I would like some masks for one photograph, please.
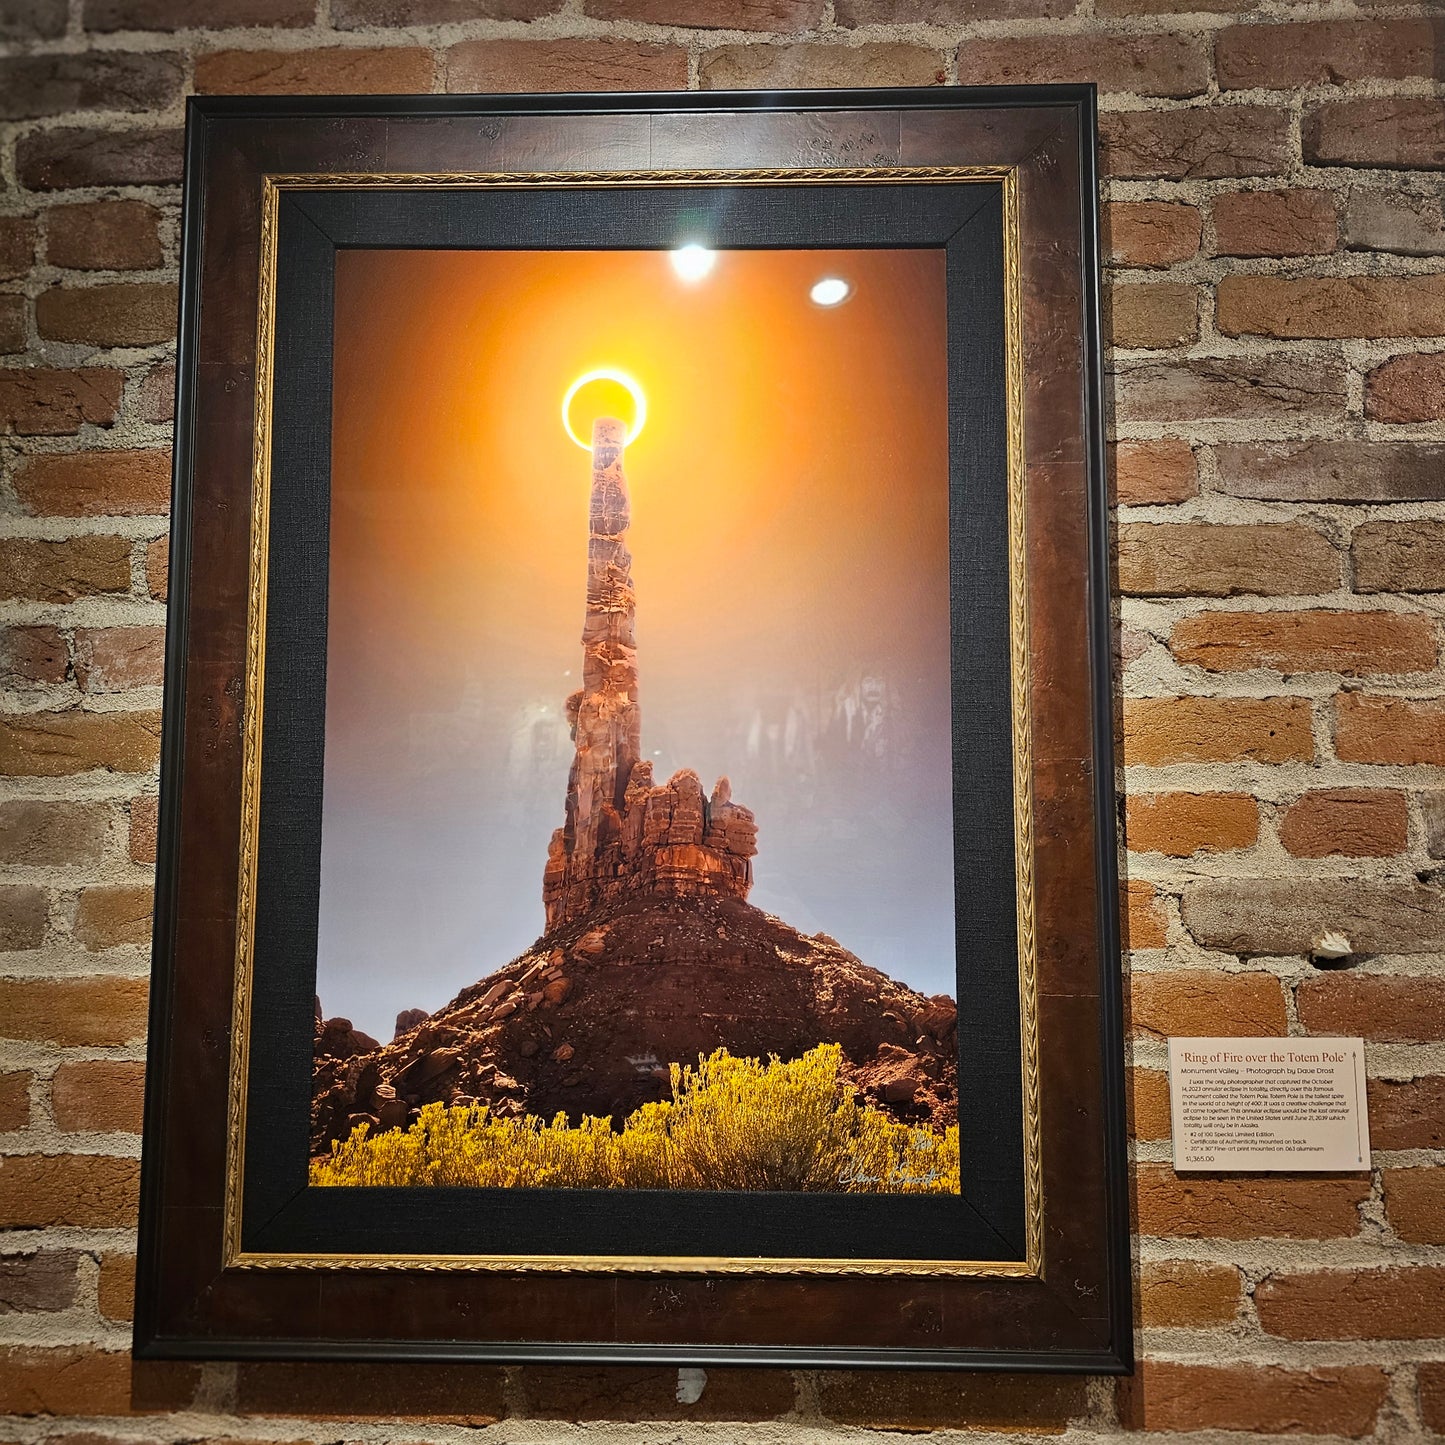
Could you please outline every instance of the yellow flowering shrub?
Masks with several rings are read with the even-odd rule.
[[[616,1131],[608,1118],[586,1117],[574,1128],[561,1113],[549,1124],[537,1117],[497,1118],[484,1106],[426,1105],[412,1127],[371,1136],[365,1124],[311,1166],[311,1184],[329,1186],[601,1187],[706,1190],[956,1193],[959,1188],[959,1139],[956,1125],[943,1131],[901,1124],[866,1103],[839,1075],[841,1049],[824,1043],[795,1061],[743,1059],[720,1049],[694,1067],[672,1066],[672,1099],[637,1109]]]

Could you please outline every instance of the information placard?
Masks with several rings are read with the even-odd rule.
[[[1352,1171],[1370,1168],[1370,1153],[1365,1098],[1364,1046],[1361,1038],[1169,1038],[1170,1091],[1174,1170],[1227,1170]]]

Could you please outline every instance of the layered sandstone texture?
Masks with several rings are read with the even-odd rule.
[[[0,7],[0,774],[0,1407],[10,1442],[405,1441],[426,1445],[564,1437],[588,1445],[748,1438],[811,1445],[937,1432],[939,1440],[1419,1445],[1445,1440],[1445,971],[1438,931],[1445,852],[1445,679],[1438,662],[1445,496],[1445,112],[1439,6],[1422,0],[567,0],[11,0]],[[418,1363],[134,1365],[128,1355],[155,803],[183,95],[187,93],[635,89],[1058,81],[1100,83],[1106,328],[1117,557],[1133,1163],[1140,1372],[1133,1381],[905,1372],[462,1366]],[[1168,1161],[1167,1034],[1364,1035],[1375,1168],[1366,1176],[1173,1176]],[[729,133],[697,163],[863,165],[888,161],[898,137],[857,127],[836,151],[814,130],[762,154]],[[1329,970],[1307,954],[1322,928],[1343,932],[1359,952]],[[248,384],[216,359],[218,385]]]

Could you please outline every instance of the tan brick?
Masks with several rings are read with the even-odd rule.
[[[0,1133],[18,1130],[27,1127],[30,1121],[30,1088],[32,1077],[29,1071],[0,1072]]]
[[[1422,1075],[1408,1080],[1370,1079],[1367,1083],[1367,1104],[1372,1147],[1379,1150],[1445,1149],[1445,1075]]]
[[[1161,422],[1173,426],[1189,421],[1244,420],[1286,422],[1292,425],[1309,416],[1342,417],[1346,400],[1344,374],[1336,364],[1314,357],[1268,356],[1258,357],[1197,358],[1186,362],[1133,361],[1116,365],[1116,407],[1119,421]]]
[[[1445,698],[1416,699],[1344,692],[1334,699],[1335,750],[1344,761],[1392,764],[1445,764]]]
[[[149,773],[156,765],[159,753],[160,716],[157,712],[93,713],[71,712],[0,715],[0,774],[48,777],[65,776],[97,769],[127,773]]]
[[[1284,89],[1376,79],[1433,78],[1440,48],[1438,25],[1423,17],[1397,20],[1338,20],[1304,23],[1236,25],[1215,33],[1216,74],[1221,89]]]
[[[1336,250],[1337,224],[1335,201],[1330,193],[1316,190],[1296,189],[1279,191],[1245,191],[1218,195],[1213,207],[1217,254],[1236,256],[1297,256],[1326,254]]]
[[[259,26],[291,27],[310,24],[315,16],[315,0],[208,0],[204,7],[198,9],[193,0],[84,0],[84,23],[87,29],[100,31],[139,30],[170,31],[193,27],[217,29]]]
[[[62,268],[110,270],[149,269],[161,266],[163,255],[159,232],[161,214],[155,207],[137,200],[113,200],[53,207],[46,213],[48,262]]]
[[[1168,1076],[1166,1071],[1135,1067],[1130,1071],[1131,1083],[1131,1110],[1132,1137],[1139,1140],[1167,1139],[1171,1136],[1172,1128]]]
[[[1103,229],[1109,261],[1116,266],[1160,267],[1191,259],[1199,250],[1201,235],[1201,217],[1197,208],[1187,203],[1156,201],[1109,202],[1103,209]]]
[[[1141,1164],[1137,1172],[1138,1231],[1143,1236],[1236,1239],[1275,1238],[1323,1239],[1355,1236],[1360,1228],[1359,1206],[1369,1198],[1371,1187],[1369,1176],[1241,1176],[1176,1175],[1170,1166]]]
[[[1445,1244],[1445,1169],[1433,1168],[1387,1169],[1382,1172],[1387,1217],[1399,1238],[1407,1242],[1426,1244]]]
[[[1389,423],[1405,423],[1445,420],[1445,352],[1403,355],[1392,359],[1368,373],[1365,386],[1365,413],[1372,419]]]
[[[136,1263],[134,1255],[107,1253],[101,1256],[97,1290],[97,1302],[100,1313],[108,1319],[129,1323],[133,1319]]]
[[[1171,110],[1108,111],[1100,116],[1103,174],[1120,179],[1172,180],[1225,178],[1275,174],[1288,168],[1290,112],[1282,107],[1242,105],[1226,107],[1199,107]]]
[[[425,1416],[431,1420],[480,1427],[495,1423],[504,1414],[502,1369],[475,1365],[392,1361],[374,1364],[318,1361],[313,1363],[243,1362],[237,1368],[236,1388],[239,1411],[246,1414],[350,1419]]]
[[[1339,587],[1341,571],[1340,553],[1320,531],[1299,523],[1223,525],[1203,523],[1125,523],[1118,528],[1118,576],[1120,590],[1128,595],[1163,596],[1302,595],[1333,591]]]
[[[1166,1037],[1171,1035],[1190,1036],[1260,1037],[1281,1035],[1288,1031],[1284,995],[1279,979],[1265,972],[1223,973],[1204,970],[1191,970],[1166,973],[1133,973],[1130,979],[1130,1023],[1133,1033]]]
[[[148,989],[144,979],[104,976],[56,979],[0,979],[0,1031],[4,1037],[75,1046],[110,1046],[133,1043],[145,1038]]]
[[[177,286],[168,282],[120,282],[79,287],[54,287],[40,294],[35,303],[36,324],[40,335],[47,339],[103,346],[148,346],[172,340],[177,328]]]
[[[134,1061],[99,1060],[62,1063],[52,1078],[52,1108],[58,1127],[65,1132],[87,1131],[141,1133],[144,1086],[144,1064]]]
[[[1306,113],[1301,127],[1305,163],[1353,165],[1393,169],[1445,169],[1445,101],[1426,97],[1414,98],[1392,97],[1327,103]]]
[[[1132,950],[1150,949],[1164,947],[1167,940],[1167,921],[1158,900],[1158,893],[1154,885],[1143,880],[1128,880],[1125,891],[1122,923],[1125,947]]]
[[[169,544],[169,537],[162,537],[148,544],[145,564],[147,587],[153,598],[164,601],[168,599]]]
[[[32,1312],[57,1312],[68,1308],[74,1301],[77,1291],[77,1269],[81,1257],[77,1252],[52,1250],[0,1255],[0,1318],[9,1313]]]
[[[1252,796],[1240,793],[1182,793],[1136,794],[1126,799],[1126,834],[1129,851],[1142,853],[1157,852],[1176,857],[1188,857],[1200,852],[1228,851],[1253,846],[1258,834],[1258,806]]]
[[[1445,447],[1427,444],[1362,441],[1317,441],[1271,445],[1229,444],[1215,448],[1219,489],[1231,495],[1266,500],[1301,501],[1400,501],[1445,499]]]
[[[1181,283],[1162,282],[1113,286],[1108,293],[1108,338],[1114,346],[1147,349],[1159,349],[1180,346],[1198,337],[1198,297],[1195,287]]]
[[[31,885],[0,884],[0,952],[12,952],[32,950],[41,946],[44,940],[49,910],[49,898],[44,889]]]
[[[1345,877],[1311,878],[1283,877],[1199,879],[1184,887],[1181,909],[1184,924],[1203,946],[1237,954],[1304,955],[1326,930],[1345,934],[1357,953],[1427,953],[1445,949],[1445,908],[1439,888],[1413,879],[1377,881]]]
[[[815,29],[821,21],[824,7],[821,0],[584,0],[584,13],[598,19],[612,21],[623,20],[647,24],[707,29],[750,30],[785,33]]]
[[[1123,92],[1180,98],[1201,94],[1208,87],[1208,68],[1205,50],[1198,36],[1175,33],[1112,34],[1095,32],[1086,47],[1081,47],[1077,36],[1063,34],[964,40],[956,55],[960,84],[1022,85],[1092,80],[1103,92]]]
[[[1144,1361],[1132,1378],[1118,1382],[1119,1419],[1130,1429],[1171,1432],[1225,1431],[1362,1437],[1372,1433],[1390,1384],[1384,1369],[1372,1365],[1316,1366],[1304,1371],[1277,1366],[1186,1364],[1152,1359]]]
[[[1432,859],[1445,857],[1445,790],[1422,791],[1416,795],[1424,818],[1427,848]]]
[[[152,889],[147,886],[96,886],[82,889],[77,904],[73,926],[75,938],[88,950],[101,950],[112,947],[147,945],[150,940],[153,903]]]
[[[683,89],[687,86],[687,52],[680,47],[616,39],[568,39],[540,41],[511,39],[468,41],[450,47],[446,53],[446,89],[453,92],[489,91],[524,92],[647,90]]]
[[[155,863],[157,852],[158,801],[154,794],[133,798],[129,812],[129,827],[128,850],[132,860],[139,863]]]
[[[1409,277],[1354,276],[1297,278],[1235,275],[1222,278],[1216,290],[1216,323],[1220,331],[1232,335],[1261,335],[1283,338],[1334,338],[1445,335],[1445,275]]]
[[[1121,441],[1112,448],[1117,501],[1122,505],[1139,505],[1176,503],[1198,494],[1198,470],[1194,453],[1186,442],[1173,439],[1159,439],[1150,441]]]
[[[131,579],[131,543],[120,537],[87,535],[57,541],[11,538],[0,539],[0,595],[54,603],[68,603],[82,597],[129,591]]]
[[[108,426],[117,418],[124,380],[120,371],[98,368],[59,369],[43,368],[0,368],[0,435],[11,433],[22,435],[68,435],[77,433],[85,423]]]
[[[1403,850],[1407,841],[1408,821],[1406,796],[1402,791],[1359,788],[1317,789],[1305,793],[1285,810],[1279,829],[1280,840],[1288,852],[1299,857],[1388,857]]]
[[[1401,674],[1433,670],[1438,652],[1435,624],[1427,614],[1416,613],[1312,610],[1255,612],[1221,611],[1200,613],[1180,620],[1172,631],[1169,647],[1179,661],[1215,672],[1266,669],[1288,675],[1311,672],[1336,672],[1351,675]]]
[[[968,1374],[963,1372],[826,1370],[817,1373],[818,1408],[826,1418],[847,1426],[910,1433],[949,1430],[965,1419],[971,1429],[1028,1433],[1058,1433],[1087,1410],[1085,1382],[1078,1377],[1008,1374]]]
[[[69,667],[69,649],[65,638],[58,628],[47,625],[8,627],[0,631],[0,672],[8,686],[24,687],[30,684],[60,684],[67,679]]]
[[[1350,191],[1346,204],[1344,242],[1348,249],[1370,251],[1374,250],[1419,256],[1445,256],[1445,208],[1439,195],[1429,197],[1392,191],[1356,188]]]
[[[1297,698],[1214,698],[1184,697],[1132,698],[1124,699],[1124,759],[1128,765],[1251,760],[1272,763],[1313,760],[1314,752],[1309,701]]]
[[[72,516],[131,515],[163,515],[169,510],[171,454],[160,450],[111,450],[107,451],[41,455],[28,458],[16,470],[12,479],[18,498],[27,509],[38,514]]]
[[[0,1223],[7,1227],[36,1228],[71,1226],[86,1228],[109,1228],[134,1226],[138,1200],[139,1160],[96,1155],[10,1155],[0,1170]],[[4,1399],[4,1387],[0,1385],[0,1400]]]
[[[1145,1262],[1140,1266],[1139,1305],[1141,1322],[1145,1328],[1198,1328],[1230,1323],[1236,1318],[1241,1299],[1240,1274],[1233,1266],[1181,1260]]]
[[[1439,1433],[1445,1433],[1445,1362],[1421,1363],[1417,1370],[1418,1391],[1422,1418],[1427,1427]]]
[[[1445,592],[1445,522],[1428,520],[1366,523],[1354,529],[1350,540],[1356,592]]]
[[[423,93],[431,91],[436,63],[431,51],[415,47],[358,48],[332,47],[312,50],[224,50],[198,56],[195,63],[195,89],[198,94],[368,94]]]
[[[918,45],[878,42],[855,46],[813,43],[769,45],[758,44],[723,46],[705,53],[698,68],[703,90],[808,87],[924,86],[945,83],[947,62],[941,52]]]
[[[0,1349],[0,1412],[18,1416],[111,1416],[184,1409],[193,1401],[200,1378],[200,1367],[192,1364],[133,1362],[128,1351],[101,1352],[88,1345],[48,1347],[13,1347]],[[96,1435],[70,1437],[74,1445],[96,1445]]]
[[[1297,1010],[1305,1028],[1317,1034],[1364,1038],[1377,1042],[1432,1042],[1445,1040],[1445,980],[1430,977],[1363,974],[1353,971],[1342,973],[1327,973],[1303,982],[1296,991]]]
[[[121,691],[137,687],[160,685],[163,675],[165,631],[159,627],[77,628],[74,635],[74,666],[76,678],[82,690],[89,693]]]
[[[35,260],[37,236],[37,227],[33,218],[22,216],[0,217],[0,279],[11,279],[23,276],[30,270]]]
[[[1276,1273],[1263,1280],[1256,1288],[1254,1299],[1265,1332],[1282,1338],[1302,1340],[1415,1339],[1436,1337],[1445,1314],[1445,1266],[1409,1266],[1379,1269],[1358,1268]]]
[[[773,1419],[791,1412],[796,1405],[793,1376],[782,1370],[747,1369],[707,1371],[701,1396],[690,1405],[679,1400],[677,1371],[663,1367],[525,1365],[515,1373],[525,1398],[525,1417],[583,1422],[596,1420],[655,1421],[692,1419],[740,1421]]]

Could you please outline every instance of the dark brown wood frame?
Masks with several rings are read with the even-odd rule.
[[[189,113],[173,511],[170,622],[136,1337],[141,1357],[435,1358],[946,1366],[1123,1371],[1132,1359],[1114,828],[1109,606],[1100,385],[1094,95],[1091,86],[786,94],[193,101]],[[1020,1151],[1025,1177],[1016,1246],[985,1259],[911,1260],[387,1253],[355,1246],[324,1254],[257,1248],[241,1227],[247,1056],[257,1018],[250,997],[260,800],[259,724],[266,656],[267,517],[271,440],[277,208],[285,190],[675,186],[915,183],[996,185],[1002,201],[1008,493],[1007,582],[1011,603],[1014,836],[1018,889]],[[973,1037],[961,1017],[962,1047],[998,1045],[983,1019]]]

